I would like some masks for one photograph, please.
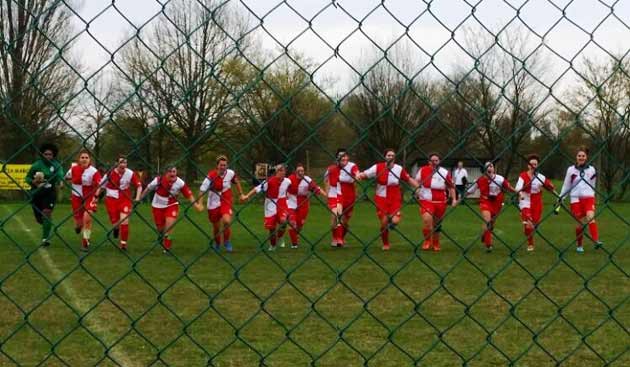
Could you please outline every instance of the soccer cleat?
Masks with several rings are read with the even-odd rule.
[[[493,250],[493,246],[491,245],[487,246],[486,247],[486,251],[487,253],[491,253]]]
[[[433,245],[433,251],[435,252],[439,252],[441,251],[441,247],[439,243],[437,243]]]
[[[331,242],[331,245],[330,246],[334,248],[335,248],[339,245],[335,242]]]
[[[578,246],[577,248],[576,246],[576,252],[580,254],[584,253],[584,248],[582,246]]]
[[[166,255],[170,255],[170,250],[165,248],[163,250],[163,254]]]
[[[227,252],[232,252],[233,250],[233,248],[230,241],[226,241],[224,245],[226,249]]]
[[[339,242],[338,244],[337,242],[337,247],[340,248],[341,248],[345,247],[345,243],[341,242]]]
[[[119,229],[117,226],[115,229],[114,227],[112,234],[113,234],[113,238],[117,239],[119,236]]]
[[[382,249],[384,251],[389,251],[391,247],[390,248],[390,244],[383,244]]]
[[[533,252],[534,250],[534,246],[532,245],[528,245],[527,247],[527,251],[529,252]]]
[[[268,251],[269,251],[271,252],[276,250],[276,246],[271,245],[268,247]]]
[[[41,244],[42,247],[48,247],[50,246],[50,242],[47,240],[43,240]]]
[[[422,250],[424,251],[428,251],[431,250],[432,246],[432,242],[429,240],[425,240],[422,246]]]
[[[80,233],[82,229],[82,227],[78,226],[80,227],[75,227],[74,230],[76,234],[80,234]]]
[[[280,242],[280,247],[283,248],[286,246],[284,239]]]
[[[298,247],[298,244],[292,244],[291,247],[293,249],[298,249],[299,245]]]
[[[123,251],[126,251],[127,249],[127,243],[121,241],[119,245],[119,249]]]
[[[219,252],[221,247],[220,244],[221,243],[218,243],[211,241],[211,245],[212,245],[214,250],[218,252]]]
[[[597,241],[596,243],[595,241],[594,247],[596,250],[599,249],[603,248],[603,242],[601,241]]]

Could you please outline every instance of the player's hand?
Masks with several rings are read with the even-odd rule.
[[[241,203],[245,203],[247,200],[247,196],[245,195],[241,195],[240,199]]]
[[[195,210],[199,211],[197,212],[202,212],[203,210],[203,205],[201,203],[197,202],[195,202],[193,206],[194,206]]]
[[[451,204],[451,208],[452,206],[453,208],[457,206],[458,205],[458,201],[457,199],[453,199]]]

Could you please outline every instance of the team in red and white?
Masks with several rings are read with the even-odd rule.
[[[482,227],[482,242],[485,246],[488,252],[493,251],[493,240],[492,238],[495,224],[498,216],[503,208],[504,192],[516,192],[507,179],[495,172],[495,168],[493,162],[486,162],[484,165],[484,174],[476,180],[476,182],[468,188],[466,195],[471,194],[478,190],[480,191],[479,205],[480,212],[483,220]]]
[[[86,150],[82,150],[79,154],[77,160],[66,173],[65,179],[70,182],[71,190],[71,202],[76,234],[82,233],[82,250],[87,251],[89,247],[92,230],[92,217],[97,210],[97,199],[95,195],[101,181],[101,175],[91,162],[91,154]]]
[[[542,216],[543,206],[542,193],[543,189],[554,192],[555,188],[551,181],[542,174],[538,172],[539,156],[533,154],[527,157],[528,169],[520,174],[515,187],[516,192],[519,194],[519,207],[521,214],[521,219],[523,223],[524,231],[528,243],[527,250],[534,251],[534,234],[540,222]]]
[[[597,249],[602,247],[602,243],[599,238],[599,234],[598,225],[595,219],[595,215],[597,171],[593,166],[588,164],[588,151],[584,146],[578,149],[576,156],[576,163],[567,169],[565,177],[559,198],[559,205],[568,195],[570,202],[571,213],[576,221],[575,233],[576,237],[577,250],[580,254],[584,252],[583,245],[584,229],[587,225],[591,237]]]
[[[232,252],[231,235],[232,231],[231,226],[233,215],[233,205],[232,184],[236,187],[240,196],[244,194],[239,180],[234,170],[228,168],[228,160],[226,156],[221,155],[216,158],[216,168],[208,172],[200,188],[199,201],[204,195],[208,195],[207,202],[208,218],[213,227],[214,248],[219,251],[222,244],[228,252]]]
[[[349,231],[350,224],[350,220],[353,214],[356,200],[356,177],[360,171],[358,165],[350,160],[350,156],[345,149],[340,149],[337,154],[341,153],[341,156],[339,164],[339,180],[341,195],[342,215],[341,213],[342,234],[341,238],[344,245],[345,243],[345,239]]]
[[[116,167],[106,174],[100,182],[95,197],[99,197],[102,190],[105,190],[105,205],[110,222],[113,227],[113,237],[116,238],[120,237],[119,248],[123,250],[127,250],[127,243],[129,236],[129,220],[133,207],[133,200],[138,201],[142,193],[142,184],[136,172],[127,167],[128,163],[126,157],[120,156],[117,161]],[[135,199],[132,198],[131,187],[135,188]]]
[[[391,246],[389,239],[389,231],[399,224],[401,218],[402,196],[401,183],[406,183],[415,189],[419,187],[418,182],[412,178],[404,168],[395,162],[396,152],[392,149],[387,149],[384,153],[385,161],[377,163],[357,175],[357,180],[362,180],[370,178],[374,178],[376,182],[374,201],[380,224],[381,237],[383,245],[383,250],[389,250]]]
[[[288,221],[287,191],[292,182],[286,176],[286,169],[283,163],[275,166],[275,175],[262,182],[245,195],[241,195],[241,201],[245,202],[251,198],[254,194],[265,193],[264,210],[264,227],[268,230],[270,245],[269,250],[272,251],[276,249],[277,243],[284,235]]]
[[[296,165],[295,172],[288,177],[291,183],[287,190],[287,205],[289,230],[288,230],[292,248],[295,249],[299,247],[299,239],[300,233],[304,226],[310,210],[310,197],[314,194],[326,197],[326,195],[310,176],[306,175],[304,164],[300,163]]]
[[[172,245],[171,235],[179,213],[180,205],[178,197],[181,193],[194,206],[197,211],[202,211],[203,207],[194,197],[193,193],[183,179],[177,176],[177,167],[171,166],[166,169],[165,173],[161,176],[156,177],[150,182],[140,198],[140,200],[150,192],[155,192],[152,201],[152,213],[156,228],[159,234],[159,240],[166,254],[170,252]]]
[[[324,178],[325,182],[325,188],[328,208],[331,214],[331,230],[332,236],[331,247],[342,247],[345,245],[344,240],[344,231],[342,219],[343,211],[343,195],[340,178],[341,174],[341,162],[347,155],[346,151],[340,150],[337,153],[335,163],[327,168]]]
[[[419,184],[418,196],[420,208],[420,214],[424,223],[423,232],[424,241],[421,249],[427,251],[431,249],[436,252],[441,250],[440,237],[442,222],[446,212],[447,202],[450,196],[453,207],[457,205],[455,186],[450,173],[446,168],[440,166],[440,157],[436,152],[429,155],[428,164],[420,168],[417,173],[416,180]]]

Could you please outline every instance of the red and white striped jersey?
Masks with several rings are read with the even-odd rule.
[[[306,198],[311,192],[317,194],[322,191],[319,186],[308,176],[304,176],[301,180],[295,173],[288,177],[291,183],[287,191],[288,208],[292,209],[296,209],[298,204],[298,198]]]
[[[207,206],[208,209],[214,209],[220,207],[221,203],[221,200],[227,200],[232,201],[232,194],[231,190],[232,184],[236,182],[237,177],[235,171],[228,168],[222,177],[215,168],[214,170],[209,171],[201,185],[200,190],[203,193],[208,193]]]
[[[472,193],[479,189],[480,193],[480,201],[482,202],[486,201],[493,200],[503,201],[503,191],[509,187],[508,181],[501,175],[496,174],[492,177],[488,177],[487,175],[483,175],[477,179],[475,183],[468,188],[467,192]]]
[[[526,170],[520,174],[516,184],[515,189],[517,192],[521,191],[521,198],[519,202],[519,209],[531,208],[531,200],[540,200],[542,197],[542,189],[546,188],[549,190],[553,190],[553,185],[550,180],[540,173],[535,173],[531,178]]]
[[[349,162],[344,166],[340,168],[340,173],[339,178],[340,186],[342,194],[347,193],[351,194],[355,193],[355,177],[359,172],[359,167],[353,162]]]
[[[401,166],[395,163],[390,169],[385,162],[381,162],[374,165],[364,172],[368,178],[376,178],[376,196],[387,198],[398,196],[399,199],[401,193],[400,189],[400,181],[409,182],[410,177],[406,170]]]
[[[327,196],[330,198],[337,198],[342,196],[342,190],[340,178],[341,176],[341,169],[338,165],[334,164],[334,165],[329,166],[326,172],[324,177],[328,182],[328,187],[329,185]]]
[[[147,186],[147,190],[155,191],[152,203],[153,208],[164,208],[179,204],[177,198],[180,193],[187,198],[193,198],[193,193],[187,185],[181,178],[177,177],[175,181],[169,182],[166,176],[161,176],[153,179]]]
[[[85,168],[74,162],[71,167],[66,173],[65,178],[71,180],[72,195],[83,198],[89,197],[95,194],[97,188],[101,181],[101,175],[96,168],[91,165]]]
[[[278,212],[279,206],[286,206],[286,201],[287,191],[292,182],[287,178],[282,178],[275,176],[273,176],[254,188],[256,193],[265,192],[265,201],[264,205],[265,217],[270,217],[276,215]]]
[[[142,185],[137,174],[133,170],[126,168],[121,175],[118,169],[113,169],[104,176],[100,182],[100,187],[105,188],[107,197],[118,199],[119,198],[123,198],[131,200],[131,185],[135,186],[137,190],[142,187]]]
[[[447,189],[454,187],[454,184],[450,172],[446,169],[442,167],[438,167],[435,171],[431,165],[426,165],[421,167],[417,174],[416,179],[420,185],[419,195],[419,199],[422,200],[442,203],[447,201]]]

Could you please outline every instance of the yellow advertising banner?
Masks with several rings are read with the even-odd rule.
[[[0,190],[29,190],[29,185],[25,181],[26,176],[29,170],[31,165],[27,164],[8,164],[4,165],[0,165],[1,170],[0,173]]]

